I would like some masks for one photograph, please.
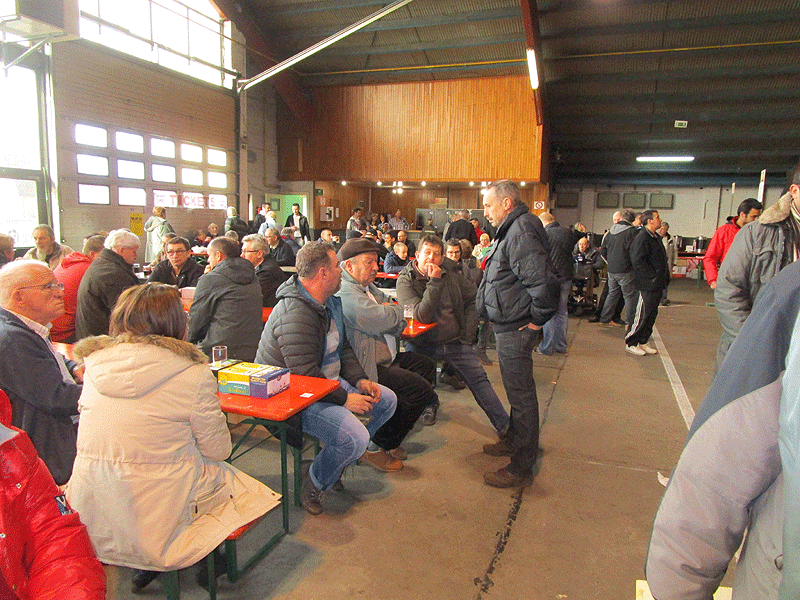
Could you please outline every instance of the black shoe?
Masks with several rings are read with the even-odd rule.
[[[596,314],[587,320],[590,323],[598,323],[600,319],[599,315]]]
[[[428,426],[435,425],[437,416],[438,405],[433,406],[429,406],[425,408],[422,414],[421,419],[422,424]]]
[[[132,593],[138,593],[162,573],[155,571],[138,570],[134,570],[132,581]]]
[[[465,389],[467,386],[461,379],[458,375],[454,375],[442,374],[441,378],[443,382],[449,385],[453,388],[458,391]]]
[[[207,559],[203,559],[197,564],[198,568],[196,575],[196,581],[199,586],[207,590],[209,586],[209,581]],[[217,578],[227,572],[227,562],[225,554],[218,548],[214,550],[214,562],[215,574]]]

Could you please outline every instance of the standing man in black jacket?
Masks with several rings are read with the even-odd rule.
[[[453,238],[460,239],[468,239],[474,248],[478,243],[477,236],[473,225],[469,220],[470,214],[468,210],[462,209],[453,214],[455,219],[445,227],[443,238],[445,242]]]
[[[292,205],[292,213],[286,218],[285,227],[293,227],[293,236],[298,241],[298,245],[301,246],[310,240],[310,230],[308,220],[300,211],[300,206],[297,202]]]
[[[572,253],[574,245],[574,237],[571,231],[560,226],[552,214],[546,212],[539,215],[549,241],[549,254],[555,271],[560,283],[560,293],[557,313],[543,326],[543,339],[537,350],[538,354],[551,355],[555,352],[565,354],[567,349],[568,307],[568,299],[572,284],[573,268],[573,262]]]
[[[511,409],[511,422],[506,436],[498,443],[484,445],[484,453],[495,456],[510,456],[510,463],[497,471],[484,473],[484,480],[489,485],[502,488],[530,485],[539,442],[539,409],[533,373],[532,351],[537,334],[557,310],[560,284],[554,272],[548,250],[547,235],[538,217],[530,213],[528,207],[521,202],[520,190],[512,181],[502,180],[489,184],[483,199],[485,217],[497,229],[493,248],[485,259],[485,274],[477,295],[477,314],[487,317],[492,322],[497,341],[498,354],[503,382]]]
[[[650,354],[656,354],[657,350],[648,344],[658,312],[658,308],[662,294],[668,283],[666,253],[660,237],[656,232],[661,225],[661,220],[657,211],[647,210],[642,213],[641,220],[643,226],[631,244],[631,260],[634,272],[634,283],[639,294],[633,321],[625,339],[627,352],[639,356]]]
[[[601,254],[607,263],[608,280],[606,284],[609,289],[600,317],[600,324],[608,326],[612,323],[623,326],[622,322],[612,321],[620,296],[624,297],[627,323],[629,327],[633,319],[636,297],[633,269],[630,256],[631,243],[638,232],[637,228],[632,224],[635,218],[633,211],[629,209],[623,209],[620,220],[614,224],[604,239],[601,246]]]

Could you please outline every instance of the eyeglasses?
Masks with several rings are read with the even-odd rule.
[[[241,253],[256,253],[260,251],[260,250],[247,249],[243,249],[242,248]]]
[[[170,250],[166,251],[166,255],[171,256],[182,254],[187,252],[187,250],[183,249],[179,250]]]
[[[18,290],[31,289],[40,289],[49,291],[53,291],[57,289],[63,291],[65,288],[65,284],[58,282],[52,282],[45,284],[41,285],[29,286],[18,288]]]

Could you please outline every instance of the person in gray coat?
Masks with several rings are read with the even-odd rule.
[[[209,357],[214,346],[227,345],[229,358],[252,362],[256,354],[263,324],[262,319],[262,292],[252,263],[240,257],[239,244],[227,237],[220,237],[211,241],[208,247],[208,260],[211,271],[202,276],[198,282],[189,314],[187,338],[190,343],[197,344]]]
[[[370,379],[393,390],[397,396],[397,408],[391,419],[379,429],[373,437],[373,447],[366,454],[367,459],[377,470],[399,470],[408,454],[400,445],[428,404],[438,403],[438,397],[431,385],[435,380],[436,365],[432,360],[412,352],[399,352],[398,339],[406,325],[402,307],[395,303],[374,284],[378,269],[377,252],[372,242],[364,238],[356,238],[347,241],[338,253],[343,270],[341,290],[336,295],[341,299],[347,336],[358,359]]]
[[[765,210],[758,220],[746,224],[737,234],[720,268],[714,295],[715,305],[723,331],[717,353],[717,369],[721,365],[730,346],[747,318],[760,291],[777,273],[800,256],[800,199],[800,164],[794,170],[788,192],[782,196],[778,202]]]
[[[646,563],[646,575],[653,597],[662,600],[711,599],[747,533],[732,583],[734,598],[765,600],[800,598],[800,463],[797,456],[800,445],[800,301],[800,263],[795,262],[780,273],[760,292],[752,311],[724,360],[690,427],[689,436],[669,482],[656,515]]]

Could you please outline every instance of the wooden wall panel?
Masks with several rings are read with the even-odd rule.
[[[236,162],[236,101],[231,91],[204,83],[89,42],[81,40],[53,45],[53,90],[56,132],[56,155],[59,179],[59,211],[62,237],[73,249],[80,249],[83,237],[90,232],[131,226],[131,215],[143,214],[145,221],[153,211],[152,198],[148,197],[148,205],[144,207],[119,206],[112,200],[112,205],[87,205],[77,203],[78,178],[75,162],[76,146],[73,141],[73,124],[81,123],[120,128],[142,134],[153,134],[228,150],[228,166],[221,170],[228,172],[229,189],[219,192],[228,194],[230,204],[235,200]],[[168,219],[181,235],[215,222],[221,227],[226,216],[223,210],[173,208],[168,210]],[[174,185],[143,181],[140,187],[173,189]],[[129,184],[139,188],[134,180]]]
[[[279,177],[283,180],[358,180],[458,181],[506,179],[540,181],[542,148],[541,126],[535,124],[534,98],[527,77],[499,77],[362,86],[323,87],[311,89],[315,114],[314,123],[299,123],[284,107],[278,111]],[[302,148],[302,161],[299,160],[298,139]]]

